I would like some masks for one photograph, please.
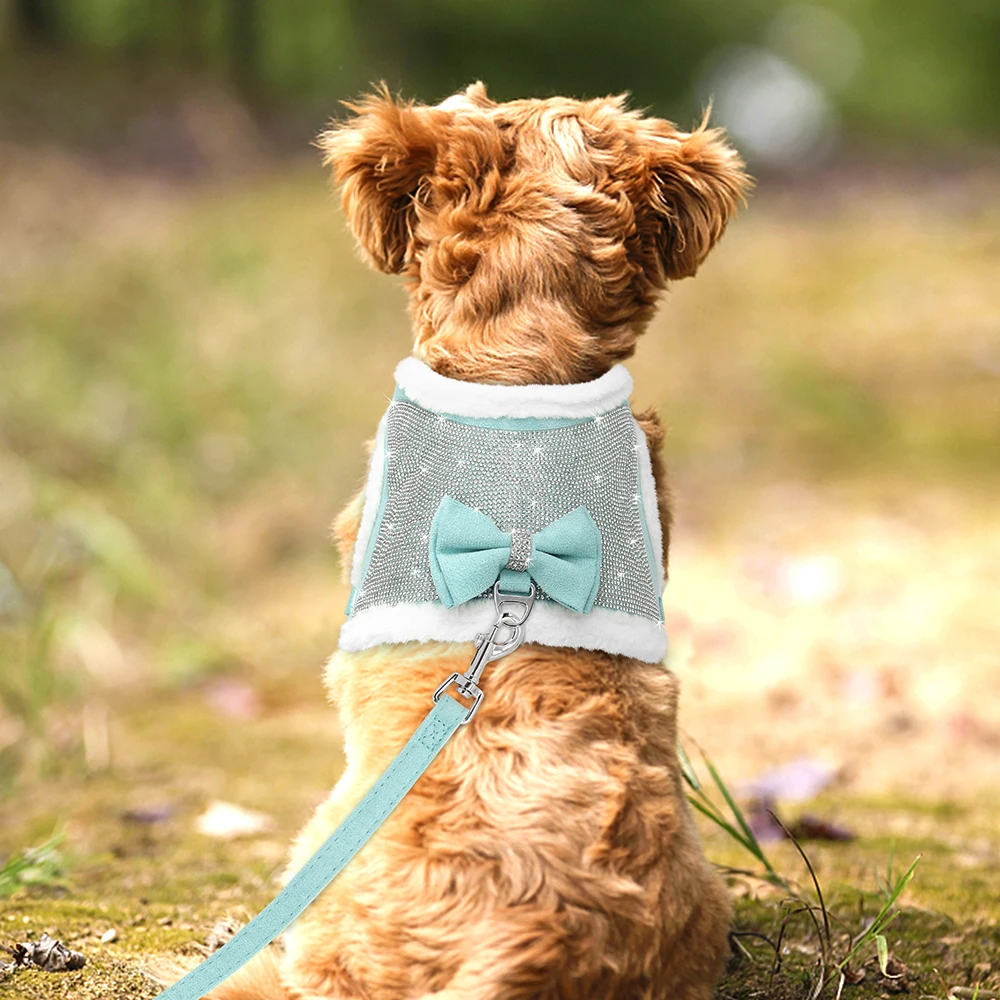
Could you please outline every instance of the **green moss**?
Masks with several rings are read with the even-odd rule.
[[[1000,983],[1000,972],[995,959],[1000,950],[1000,927],[990,923],[961,923],[933,911],[904,908],[887,931],[891,955],[906,967],[905,982],[911,995],[944,998],[953,986],[996,988]],[[775,967],[775,950],[764,940],[743,936],[738,939],[750,954],[735,953],[728,965],[718,996],[744,1000],[763,995],[772,1000],[804,1000],[817,972],[818,939],[809,919],[798,917],[789,922],[784,935],[780,967]],[[735,928],[743,932],[753,931],[777,942],[785,912],[775,900],[748,896],[735,901]],[[859,956],[857,968],[864,971],[864,979],[858,984],[846,985],[844,996],[853,1000],[875,1000],[895,991],[899,983],[882,977],[872,948],[871,954]],[[877,900],[859,893],[842,900],[842,913],[854,912],[855,920],[842,928],[835,924],[835,939],[843,950],[849,934],[859,931],[862,918],[874,915]],[[837,982],[825,995],[833,996]]]
[[[162,987],[128,961],[99,955],[82,970],[60,974],[48,974],[34,970],[22,970],[5,978],[0,978],[0,997],[12,1000],[150,1000],[162,991]]]

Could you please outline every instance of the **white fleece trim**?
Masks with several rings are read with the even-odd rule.
[[[662,554],[662,532],[655,483],[646,435],[637,421],[635,428],[641,494],[644,518],[650,538],[650,543],[653,550],[650,554],[656,566],[658,585],[658,594],[662,595],[666,582]]]
[[[386,425],[387,413],[382,416],[378,426],[370,460],[368,477],[365,486],[365,496],[360,524],[354,547],[350,580],[353,587],[359,587],[361,583],[361,576],[378,509],[381,499],[384,471]]]
[[[466,382],[442,376],[415,357],[407,357],[395,369],[396,384],[415,402],[430,411],[468,417],[588,418],[602,414],[627,400],[633,387],[632,379],[625,366],[617,365],[595,380],[585,383],[541,385],[501,385]]]
[[[356,613],[341,627],[338,647],[346,651],[359,651],[381,643],[446,641],[451,642],[472,642],[477,633],[488,630],[496,618],[492,600],[476,599],[451,609],[435,603],[407,604],[371,607]],[[547,645],[600,650],[625,655],[649,662],[661,662],[666,652],[667,638],[663,624],[623,612],[596,607],[587,615],[580,615],[551,601],[537,601],[525,627],[525,641]]]

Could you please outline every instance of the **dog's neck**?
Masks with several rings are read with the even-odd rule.
[[[576,384],[595,380],[612,368],[618,359],[610,359],[603,363],[597,362],[592,358],[547,358],[517,355],[501,360],[487,353],[448,353],[421,350],[418,346],[414,353],[437,373],[456,380],[488,384],[519,385],[544,384]]]
[[[528,310],[514,310],[502,316],[469,323],[456,323],[450,316],[438,326],[417,323],[414,354],[440,375],[462,381],[511,385],[542,384],[573,384],[593,381],[633,354],[639,324],[633,318],[618,326],[594,331],[587,329],[555,303],[536,303]],[[419,310],[415,310],[415,319],[420,319]]]

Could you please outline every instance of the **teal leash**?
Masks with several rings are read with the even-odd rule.
[[[477,684],[485,665],[517,648],[523,640],[523,627],[534,601],[534,586],[528,596],[500,593],[496,584],[493,591],[498,617],[488,633],[476,637],[477,652],[465,674],[453,673],[433,692],[433,707],[393,761],[347,817],[277,895],[274,900],[218,950],[158,996],[156,1000],[198,1000],[244,966],[298,918],[359,851],[409,791],[459,727],[471,721],[484,696]],[[453,682],[460,695],[474,699],[469,709],[445,692]],[[511,633],[500,642],[498,638],[504,628]]]
[[[418,779],[457,729],[466,721],[467,709],[452,697],[444,695],[437,702],[394,760],[343,822],[292,878],[274,900],[218,950],[159,996],[159,1000],[197,1000],[227,979],[270,943],[294,921],[358,852]]]

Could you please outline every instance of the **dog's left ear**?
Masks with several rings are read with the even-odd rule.
[[[739,155],[726,141],[721,129],[707,127],[707,117],[693,133],[682,132],[663,119],[640,119],[637,124],[641,155],[649,172],[649,198],[659,225],[656,235],[656,245],[664,278],[675,279],[692,276],[720,237],[752,182]]]
[[[395,101],[384,84],[375,93],[345,105],[355,116],[344,122],[334,123],[318,137],[317,144],[324,153],[324,163],[332,167],[335,183],[342,185],[342,202],[351,230],[369,260],[376,269],[389,273],[398,273],[405,265],[415,219],[414,201],[422,180],[433,172],[443,123],[450,119],[450,114],[433,107]]]

